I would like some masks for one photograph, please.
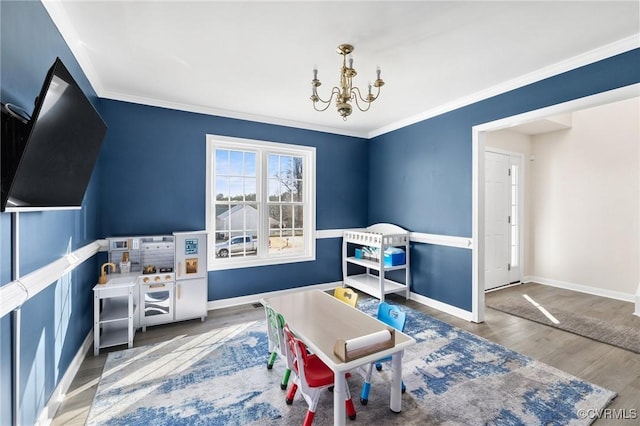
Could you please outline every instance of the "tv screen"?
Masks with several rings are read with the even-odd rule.
[[[25,211],[80,208],[106,131],[106,125],[59,58],[57,58],[46,77],[31,118],[28,123],[28,136],[23,149],[15,155],[10,175],[4,178],[2,184],[2,211]]]

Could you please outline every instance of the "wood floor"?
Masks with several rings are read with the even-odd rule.
[[[624,410],[628,417],[635,411],[637,418],[624,420],[602,419],[596,420],[595,425],[635,425],[640,424],[640,355],[612,346],[490,309],[486,309],[485,322],[481,324],[471,323],[411,301],[391,295],[389,299],[397,303],[402,303],[448,323],[500,344],[590,382],[619,393],[608,408]],[[633,311],[633,304],[531,283],[487,293],[486,300],[515,296],[526,293],[544,306],[545,301],[560,298],[565,300],[564,309],[594,314],[604,319],[610,318],[619,323],[625,323]],[[94,357],[92,351],[86,357],[52,422],[54,426],[67,426],[84,425],[109,351],[103,349],[98,357]],[[245,321],[264,318],[264,310],[251,304],[238,307],[210,311],[207,320],[203,323],[197,320],[147,328],[146,333],[138,332],[135,337],[134,346],[142,346],[182,335],[195,335],[214,329]],[[121,346],[111,350],[121,350]]]

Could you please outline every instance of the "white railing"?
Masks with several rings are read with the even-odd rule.
[[[25,302],[74,269],[85,261],[106,248],[106,241],[97,240],[95,241],[61,257],[61,258],[15,280],[8,283],[0,288],[0,319],[20,306]]]

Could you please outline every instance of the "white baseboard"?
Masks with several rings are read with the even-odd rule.
[[[269,292],[249,295],[245,296],[209,301],[207,304],[207,309],[211,310],[232,307],[247,304],[256,303],[260,303],[262,299],[277,296],[288,293],[304,290],[318,289],[323,290],[328,290],[342,285],[342,281],[337,281],[339,282],[325,283],[321,284],[276,291]]]
[[[575,291],[618,300],[630,302],[634,303],[634,295],[629,293],[620,292],[612,290],[603,289],[595,287],[572,283],[535,276],[529,276],[527,282],[534,282],[549,286]]]
[[[521,285],[526,281],[520,281],[522,282],[518,282],[501,286],[485,290],[485,293],[489,293],[502,290],[508,288],[514,287],[517,286]]]
[[[434,299],[411,292],[410,295],[410,299],[417,302],[429,307],[433,308],[462,319],[468,321],[473,322],[473,316],[472,312],[464,310],[454,306],[438,301]]]
[[[208,310],[225,308],[254,303],[260,303],[262,299],[266,298],[303,290],[317,289],[325,291],[343,285],[342,281],[314,285],[263,293],[233,298],[209,301],[207,305]],[[472,321],[472,313],[445,303],[411,292],[410,299],[427,306],[468,321]]]
[[[93,327],[83,342],[57,386],[54,390],[49,400],[36,421],[36,425],[41,426],[47,426],[51,424],[52,420],[60,407],[62,403],[64,396],[67,392],[72,382],[79,370],[87,354],[93,347]]]

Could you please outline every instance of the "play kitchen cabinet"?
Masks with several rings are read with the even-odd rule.
[[[139,328],[146,332],[146,327],[190,319],[199,318],[204,321],[207,315],[208,285],[207,254],[207,240],[205,231],[196,232],[177,232],[172,235],[158,236],[120,237],[108,239],[109,263],[103,265],[103,269],[111,267],[116,273],[99,275],[99,284],[94,287],[94,354],[98,354],[100,348],[124,344],[131,347],[135,330]]]
[[[404,229],[395,225],[386,223],[380,223],[369,226],[364,230],[348,230],[344,232],[342,253],[343,263],[343,285],[354,288],[384,301],[385,294],[396,293],[404,294],[405,298],[409,299],[410,285],[409,233]],[[386,274],[392,271],[404,271],[404,282],[391,279]],[[351,269],[359,269],[363,273],[351,274]],[[349,267],[357,264],[357,268]]]

